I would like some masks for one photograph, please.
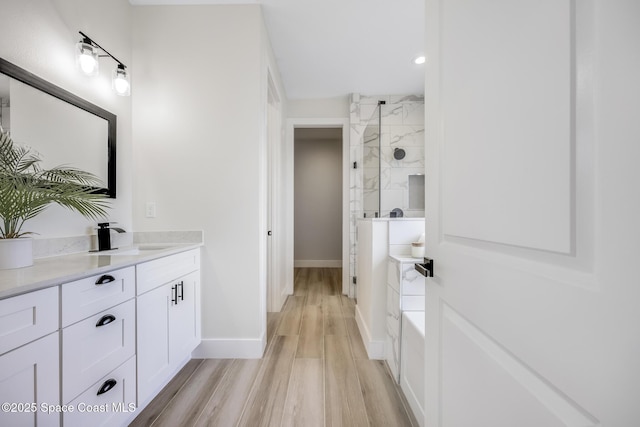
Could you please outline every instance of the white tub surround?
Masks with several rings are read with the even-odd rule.
[[[425,351],[425,311],[416,311],[414,312],[404,312],[402,316],[402,321],[403,325],[402,336],[401,379],[400,384],[403,392],[415,417],[421,427],[425,425],[424,409],[425,387],[425,367],[424,363]]]
[[[417,218],[387,219],[362,219],[357,221],[358,243],[357,271],[356,320],[370,359],[385,359],[386,323],[387,264],[389,254],[409,256],[411,249],[411,242],[417,241],[424,232],[424,218]]]
[[[386,330],[385,359],[396,382],[400,384],[401,356],[401,336],[403,327],[402,314],[406,311],[425,311],[425,278],[414,269],[415,263],[422,263],[424,259],[402,256],[390,255],[388,261],[387,275],[386,324]]]

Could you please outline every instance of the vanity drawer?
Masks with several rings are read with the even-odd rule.
[[[65,327],[99,312],[119,304],[135,296],[135,267],[132,266],[68,283],[61,285],[62,305],[62,327]]]
[[[63,377],[62,398],[63,403],[68,403],[84,390],[103,376],[105,372],[109,372],[135,354],[135,299],[126,302],[90,317],[62,330],[62,373]]]
[[[59,326],[58,287],[56,286],[26,294],[0,300],[0,355],[4,353],[58,330]]]
[[[188,251],[140,264],[136,268],[137,296],[194,271],[200,269],[200,248]]]
[[[126,425],[126,421],[131,417],[131,413],[135,410],[136,398],[136,391],[135,374],[136,360],[135,355],[108,374],[100,378],[89,386],[86,390],[70,403],[74,408],[74,412],[64,412],[63,417],[63,425],[68,426],[113,426]]]

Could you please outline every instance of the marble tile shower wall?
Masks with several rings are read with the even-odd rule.
[[[424,210],[410,210],[408,198],[408,175],[424,174],[425,159],[424,148],[424,95],[399,95],[365,96],[352,93],[350,107],[350,158],[352,166],[357,161],[358,168],[350,170],[350,282],[353,289],[353,278],[355,274],[356,244],[356,220],[364,216],[373,217],[378,209],[378,197],[377,188],[380,188],[381,216],[388,217],[391,210],[395,208],[402,209],[405,217],[424,217]],[[386,101],[382,108],[380,135],[378,135],[378,121],[376,109],[379,101]],[[406,154],[403,160],[395,160],[394,155],[395,148],[402,148]],[[380,160],[377,145],[378,136],[380,136]],[[380,174],[377,173],[380,162]]]

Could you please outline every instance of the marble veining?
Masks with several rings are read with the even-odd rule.
[[[405,217],[424,217],[424,210],[409,210],[408,181],[410,175],[424,173],[424,98],[423,94],[365,95],[355,93],[350,96],[350,163],[357,162],[358,168],[350,170],[350,229],[355,230],[357,218],[374,218],[377,211],[387,217],[391,209],[398,208],[403,209]],[[350,261],[350,296],[355,296],[355,286],[352,282],[355,269],[355,254]],[[403,148],[406,154],[404,159],[396,160],[393,156],[394,148]],[[350,232],[350,249],[357,253],[357,235]],[[409,248],[393,248],[398,251],[404,251]],[[385,101],[385,105],[378,106],[379,101]],[[378,171],[379,164],[382,170]]]

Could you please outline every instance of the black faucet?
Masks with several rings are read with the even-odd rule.
[[[107,223],[98,223],[98,233],[97,231],[98,239],[98,251],[102,251],[114,249],[118,248],[111,248],[110,230],[113,230],[119,233],[125,233],[124,229],[116,227],[109,227],[109,225],[114,223],[105,222]]]

